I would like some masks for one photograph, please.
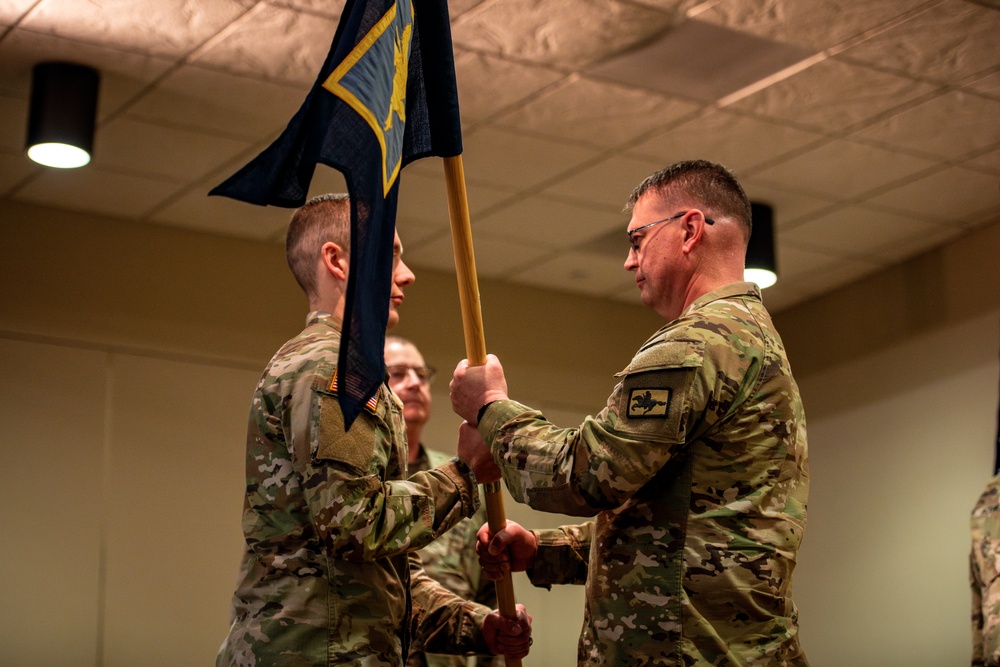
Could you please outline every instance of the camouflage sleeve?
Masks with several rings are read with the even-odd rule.
[[[972,622],[972,648],[971,667],[984,667],[985,663],[983,644],[983,620],[982,594],[983,584],[978,570],[975,551],[976,546],[974,542],[973,550],[970,554],[970,580],[972,604],[971,612]]]
[[[491,609],[477,603],[466,600],[456,595],[426,574],[416,554],[410,553],[411,588],[413,603],[411,623],[412,648],[430,653],[459,654],[490,654],[481,630],[483,621]]]
[[[303,489],[314,523],[330,554],[346,560],[369,561],[421,548],[466,517],[472,515],[480,505],[475,476],[465,462],[456,458],[443,465],[404,480],[396,479],[394,460],[399,450],[398,434],[403,434],[401,416],[387,401],[381,401],[374,413],[362,411],[346,434],[337,397],[324,391],[321,382],[312,400],[313,417],[310,439],[311,461],[304,471]]]
[[[562,526],[558,528],[533,531],[538,541],[538,548],[533,565],[527,571],[528,578],[533,585],[549,589],[554,584],[586,584],[589,556],[592,538],[593,522],[588,522],[582,525],[570,526]]]
[[[626,369],[618,374],[620,380],[599,416],[586,418],[578,428],[562,429],[547,421],[541,413],[510,399],[491,404],[479,425],[481,435],[490,446],[512,497],[538,510],[581,516],[593,516],[603,510],[618,507],[649,481],[697,433],[701,433],[722,418],[722,412],[735,404],[734,395],[754,379],[746,375],[742,382],[719,381],[725,360],[712,357],[728,353],[729,345],[712,346],[707,354],[704,340],[653,340],[641,349]]]
[[[476,535],[480,527],[486,522],[485,505],[481,505],[476,514],[469,519],[461,522],[442,536],[420,551],[421,560],[427,573],[453,592],[467,599],[474,600],[491,607],[496,606],[495,587],[487,577],[482,576],[475,551]]]
[[[972,592],[972,630],[973,640],[972,665],[991,665],[1000,664],[1000,477],[994,477],[987,486],[974,508],[971,519],[971,530],[972,546],[970,556],[970,580]]]

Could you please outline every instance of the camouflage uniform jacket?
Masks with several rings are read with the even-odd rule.
[[[558,429],[536,411],[510,400],[493,403],[478,428],[491,447],[512,497],[539,510],[597,518],[586,525],[539,531],[540,547],[529,576],[534,584],[586,583],[585,623],[578,650],[579,664],[632,665],[807,666],[798,642],[796,609],[791,598],[791,576],[805,525],[808,478],[804,412],[783,347],[753,283],[736,283],[700,297],[679,318],[660,329],[640,348],[623,372],[604,410],[575,429]]]
[[[976,504],[971,516],[972,548],[970,558],[970,571],[972,598],[972,616],[973,648],[971,665],[976,666],[1000,666],[1000,475],[990,481]]]
[[[486,505],[482,504],[473,517],[462,521],[443,536],[428,545],[418,553],[426,573],[449,590],[462,598],[475,601],[493,609],[497,608],[496,584],[482,573],[475,550],[477,531],[487,522]],[[466,667],[467,657],[455,655],[428,654],[412,648],[406,667]],[[410,465],[410,472],[423,471],[441,465],[450,459],[449,455],[421,446],[419,459]],[[477,667],[502,667],[506,664],[502,656],[482,656],[477,659]]]
[[[265,370],[253,398],[248,428],[243,528],[247,545],[234,598],[233,624],[217,658],[217,665],[305,665],[400,666],[413,634],[440,651],[487,651],[479,628],[488,609],[460,599],[425,577],[414,553],[480,507],[473,471],[459,459],[406,479],[406,446],[401,404],[386,384],[345,435],[334,384],[340,337],[340,322],[327,313],[310,313],[305,330],[279,349]]]

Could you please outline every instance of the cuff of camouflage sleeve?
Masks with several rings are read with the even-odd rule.
[[[476,477],[471,467],[462,458],[454,457],[441,468],[455,484],[459,492],[463,510],[462,515],[467,518],[473,516],[480,507],[480,495],[478,491]]]
[[[492,449],[493,442],[500,428],[506,423],[518,415],[534,410],[512,399],[492,401],[481,416],[477,429],[484,440]]]
[[[553,584],[585,584],[587,577],[587,561],[581,552],[582,546],[571,541],[564,530],[558,528],[533,530],[536,539],[537,549],[533,563],[525,572],[533,586],[550,589]]]
[[[492,655],[489,647],[486,642],[485,637],[482,631],[483,622],[486,617],[492,610],[481,604],[472,602],[468,602],[463,605],[466,609],[468,617],[472,617],[474,626],[471,630],[471,640],[469,644],[463,647],[466,653],[472,653],[482,655]]]
[[[545,547],[551,544],[552,540],[547,538],[543,530],[532,530],[536,540],[536,554],[532,564],[526,568],[525,573],[529,580],[533,586],[551,590],[554,578],[552,568],[553,564],[547,561]],[[551,529],[548,533],[555,533]]]

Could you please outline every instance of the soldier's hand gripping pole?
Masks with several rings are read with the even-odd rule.
[[[467,358],[470,366],[485,366],[487,357],[472,239],[463,163],[460,156],[444,158],[449,207],[449,213]],[[483,485],[489,526],[493,534],[506,527],[505,511],[499,481]],[[499,611],[507,618],[516,618],[516,608],[511,575],[509,571],[502,579],[496,582]],[[521,659],[505,658],[507,667],[520,667]]]

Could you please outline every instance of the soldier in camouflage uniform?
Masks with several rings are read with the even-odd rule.
[[[486,526],[480,533],[480,555],[489,576],[524,568],[535,585],[574,583],[586,585],[585,623],[578,647],[579,665],[648,665],[807,666],[799,644],[796,608],[791,598],[791,577],[805,524],[808,481],[805,421],[801,401],[783,346],[754,284],[742,282],[744,254],[750,231],[750,203],[734,176],[719,165],[700,161],[677,164],[651,176],[635,190],[628,204],[630,249],[624,268],[634,272],[643,302],[669,322],[649,338],[624,368],[604,410],[572,429],[557,428],[539,412],[508,398],[502,366],[492,354],[485,366],[458,365],[451,386],[453,408],[477,427],[487,446],[460,437],[458,453],[475,466],[480,457],[493,456],[514,499],[543,511],[596,517],[587,524],[530,532],[512,522],[492,539]]]
[[[973,648],[971,664],[975,667],[1000,667],[1000,476],[996,476],[986,486],[971,515],[972,548],[970,558],[970,573],[972,597],[972,614]]]
[[[217,659],[217,665],[302,665],[401,666],[412,639],[431,651],[525,654],[530,640],[529,620],[522,612],[516,622],[452,594],[424,574],[414,553],[479,508],[476,478],[469,466],[459,458],[407,478],[406,445],[401,402],[384,384],[346,433],[337,398],[337,363],[349,261],[350,202],[343,195],[315,198],[296,211],[290,222],[286,250],[290,268],[309,298],[310,310],[305,330],[280,348],[264,371],[255,393],[249,418],[243,526],[246,542],[234,604],[232,626]],[[402,249],[396,236],[388,324],[396,325],[404,288],[415,278],[400,258]]]
[[[389,385],[402,402],[408,442],[408,462],[410,473],[427,470],[442,464],[451,458],[448,454],[428,448],[423,444],[422,433],[431,413],[432,401],[430,388],[435,372],[433,368],[428,367],[419,349],[408,339],[398,336],[387,336],[385,344],[385,358]],[[418,553],[426,573],[455,594],[494,609],[497,605],[496,586],[492,580],[483,575],[475,551],[477,530],[487,521],[486,508],[484,503],[472,518],[464,520]],[[454,655],[430,654],[411,648],[406,667],[466,667],[467,657]],[[477,667],[504,667],[503,656],[477,656]]]

